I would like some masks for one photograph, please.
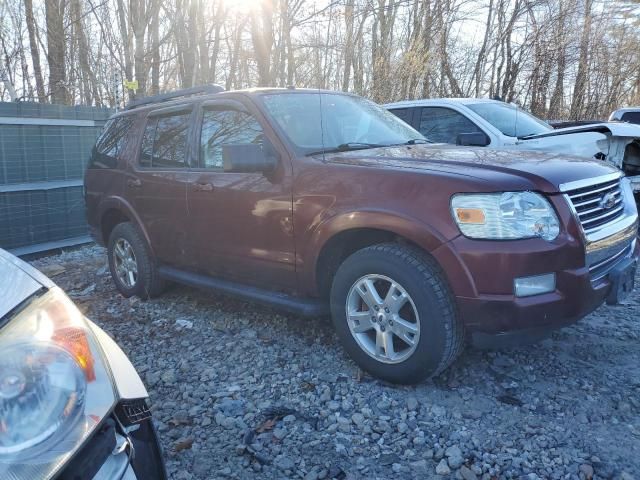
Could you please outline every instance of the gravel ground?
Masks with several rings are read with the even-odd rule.
[[[640,326],[638,319],[640,295],[637,291],[624,307],[604,307],[572,327],[560,331],[540,344],[499,352],[467,351],[449,370],[435,380],[413,387],[392,386],[365,375],[344,354],[327,319],[300,319],[251,304],[183,287],[174,287],[158,299],[146,302],[120,297],[110,279],[103,248],[90,246],[32,262],[55,279],[74,299],[85,313],[118,341],[147,384],[171,479],[258,478],[350,479],[499,478],[545,479],[640,478]]]

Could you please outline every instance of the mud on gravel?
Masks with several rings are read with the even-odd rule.
[[[119,296],[109,276],[104,248],[89,246],[32,262],[69,293],[88,317],[110,334],[128,355],[150,390],[150,401],[172,479],[402,479],[449,478],[588,479],[593,478],[640,479],[640,291],[636,291],[624,306],[604,307],[576,324],[537,344],[498,352],[468,350],[444,375],[414,387],[400,387],[382,383],[362,373],[340,348],[328,318],[302,319],[253,304],[175,285],[160,298],[144,302]]]

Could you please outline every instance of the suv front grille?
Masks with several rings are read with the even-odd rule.
[[[589,266],[589,271],[592,282],[596,282],[608,274],[611,270],[620,260],[629,256],[633,252],[635,245],[635,241],[632,241],[631,243],[625,246],[620,250],[614,254]]]
[[[619,177],[616,179],[568,191],[566,193],[572,204],[577,214],[584,231],[587,234],[597,230],[601,227],[616,220],[624,215],[625,206]]]

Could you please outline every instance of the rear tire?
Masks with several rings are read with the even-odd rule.
[[[372,375],[393,383],[412,384],[439,374],[452,364],[464,348],[464,330],[457,313],[455,302],[445,278],[436,262],[426,254],[415,248],[394,244],[379,244],[359,250],[346,259],[340,266],[334,278],[331,291],[331,312],[337,333],[345,349],[358,365]]]
[[[158,274],[155,261],[151,255],[144,238],[133,224],[127,222],[116,225],[110,235],[107,248],[109,266],[114,283],[122,295],[128,298],[135,295],[143,299],[151,298],[160,294],[166,288],[166,283]]]

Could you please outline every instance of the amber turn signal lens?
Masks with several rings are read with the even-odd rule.
[[[485,224],[485,215],[483,209],[471,208],[456,208],[455,210],[456,216],[459,222],[465,224]]]
[[[96,380],[93,356],[85,332],[79,329],[71,327],[68,327],[57,330],[52,337],[53,342],[65,348],[74,358],[84,373],[86,381],[89,382]]]

